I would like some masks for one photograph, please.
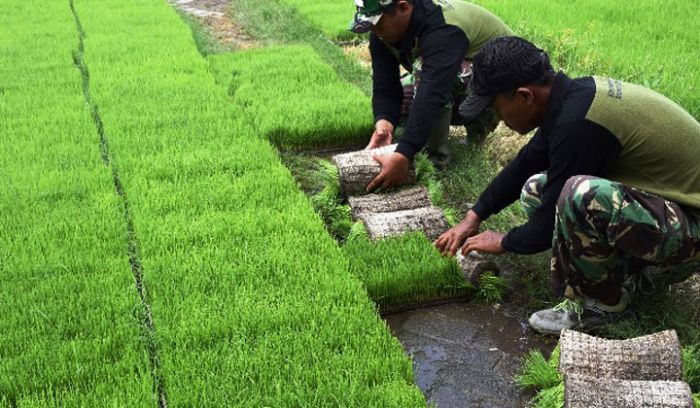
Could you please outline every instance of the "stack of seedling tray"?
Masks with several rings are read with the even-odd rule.
[[[413,163],[409,169],[409,174],[402,189],[366,194],[366,188],[370,181],[380,173],[381,167],[374,157],[388,155],[396,151],[396,144],[379,148],[356,151],[333,156],[333,162],[337,166],[341,193],[347,195],[353,219],[362,222],[371,240],[376,240],[418,231],[422,233],[430,240],[434,240],[449,228],[449,224],[442,209],[432,205],[428,189],[422,185],[416,185],[417,173]],[[458,261],[463,273],[474,286],[478,286],[479,276],[486,271],[498,271],[497,266],[492,262],[484,259],[477,254],[465,256],[458,255]]]
[[[681,380],[682,374],[680,343],[675,331],[665,331],[646,336],[625,340],[605,340],[571,330],[563,330],[560,341],[561,352],[559,368],[564,377],[565,397],[565,407],[572,408],[607,407],[626,408],[694,408],[690,386]]]

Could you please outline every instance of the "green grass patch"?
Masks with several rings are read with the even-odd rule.
[[[688,382],[691,387],[692,391],[697,393],[700,392],[700,345],[695,345],[693,346],[686,347],[682,350],[683,372],[683,378]]]
[[[365,142],[373,130],[370,100],[356,87],[339,79],[331,67],[324,63],[312,48],[306,45],[270,47],[214,56],[210,57],[210,63],[219,83],[226,87],[237,110],[242,110],[252,123],[257,133],[283,148],[297,149],[353,145]]]
[[[68,2],[46,2],[28,1],[7,5],[0,16],[0,129],[4,141],[0,145],[0,265],[0,405],[56,407],[71,406],[156,406],[156,394],[143,335],[143,312],[127,257],[126,230],[120,201],[114,189],[110,172],[100,158],[99,139],[84,101],[81,76],[71,56],[78,48],[78,31]]]
[[[697,118],[700,118],[700,78],[697,74],[697,34],[700,30],[700,3],[694,0],[674,0],[662,3],[650,0],[638,1],[623,7],[618,3],[601,0],[579,0],[564,2],[524,2],[512,0],[480,0],[476,2],[498,15],[517,32],[551,53],[553,62],[574,76],[585,75],[609,75],[619,79],[651,87],[677,102]]]
[[[217,85],[206,61],[198,53],[189,31],[166,2],[146,0],[136,5],[128,0],[79,0],[78,8],[87,36],[85,57],[93,91],[131,207],[156,326],[163,373],[168,389],[168,404],[174,406],[425,406],[424,398],[413,382],[412,366],[398,343],[380,320],[360,281],[349,273],[349,264],[269,143],[258,136],[241,110],[234,110],[221,86]]]

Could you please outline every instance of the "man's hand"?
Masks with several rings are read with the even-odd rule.
[[[484,232],[467,239],[461,251],[465,257],[469,252],[474,251],[493,254],[501,254],[506,252],[501,243],[505,234],[499,232],[489,231]]]
[[[473,211],[469,210],[465,218],[461,222],[444,233],[433,242],[434,246],[444,255],[454,256],[457,251],[468,238],[476,234],[477,234],[481,220],[477,214]]]
[[[394,126],[387,119],[381,119],[375,123],[375,130],[368,145],[367,145],[366,149],[372,149],[381,147],[386,146],[391,144],[394,130]]]
[[[372,158],[381,165],[381,171],[375,178],[371,180],[367,187],[366,191],[370,192],[378,187],[385,189],[393,187],[406,182],[409,175],[409,159],[401,153],[395,152],[386,156],[375,156]]]

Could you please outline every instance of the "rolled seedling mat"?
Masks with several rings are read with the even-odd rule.
[[[332,161],[338,168],[341,191],[346,196],[365,194],[369,182],[380,173],[381,167],[379,163],[372,158],[375,156],[385,156],[394,152],[397,145],[393,144],[382,148],[365,150],[341,154],[333,156]],[[415,164],[411,163],[409,171],[409,177],[403,184],[414,184],[416,180]]]
[[[640,381],[622,380],[581,375],[567,375],[564,380],[565,398],[565,408],[694,408],[690,386],[686,383],[681,381]]]
[[[391,212],[425,207],[429,207],[431,204],[428,192],[425,186],[415,186],[405,189],[379,194],[369,194],[362,196],[352,196],[347,199],[351,208],[353,220],[358,220],[359,214],[366,213],[376,213]]]
[[[421,231],[431,240],[435,239],[450,227],[441,209],[432,206],[414,209],[391,212],[379,213],[366,213],[360,214],[359,219],[364,223],[370,237],[374,240],[416,231]]]
[[[466,256],[462,255],[461,250],[458,250],[456,254],[456,258],[465,278],[473,285],[477,288],[479,286],[481,277],[484,273],[491,272],[495,275],[499,275],[500,271],[498,267],[494,261],[487,259],[482,255],[476,252],[471,252]]]
[[[624,340],[606,340],[575,331],[569,330],[563,330],[560,339],[560,357],[559,370],[564,375],[583,375],[594,376],[598,378],[611,378],[625,380],[645,380],[649,381],[662,380],[673,381],[680,380],[682,375],[681,350],[679,340],[675,331],[669,330],[645,336]]]

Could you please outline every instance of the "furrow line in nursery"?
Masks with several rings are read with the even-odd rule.
[[[144,280],[158,330],[157,342],[162,372],[168,386],[169,406],[425,406],[424,397],[413,383],[411,364],[377,315],[360,282],[347,271],[349,265],[270,144],[258,136],[240,110],[234,110],[221,87],[217,85],[206,61],[198,54],[186,26],[166,3],[154,0],[135,3],[124,0],[74,0],[86,33],[84,58],[90,69],[91,97],[98,106],[109,140],[111,159],[118,170],[132,212],[134,228],[139,240]]]
[[[74,62],[81,75],[85,102],[90,109],[91,114],[100,142],[100,150],[103,163],[111,172],[114,188],[121,201],[126,230],[127,250],[129,261],[135,284],[144,312],[143,320],[144,340],[148,352],[151,369],[157,389],[159,406],[163,408],[168,407],[165,380],[160,374],[160,366],[155,338],[156,336],[151,307],[143,280],[143,271],[141,262],[139,258],[139,249],[138,240],[135,234],[132,215],[126,195],[116,166],[112,164],[108,138],[105,132],[103,123],[99,113],[99,108],[93,101],[90,94],[90,86],[89,71],[83,57],[84,53],[84,40],[85,34],[79,17],[75,9],[74,0],[69,0],[70,8],[75,22],[78,38],[78,48],[73,55]]]
[[[156,406],[156,399],[146,351],[140,338],[139,321],[144,311],[134,290],[127,257],[118,197],[111,188],[109,173],[101,162],[97,136],[82,96],[81,79],[71,58],[76,46],[75,25],[68,2],[41,2],[32,0],[12,3],[0,16],[0,47],[5,58],[0,58],[0,132],[4,139],[0,152],[0,260],[0,302],[4,310],[0,325],[0,406]]]

